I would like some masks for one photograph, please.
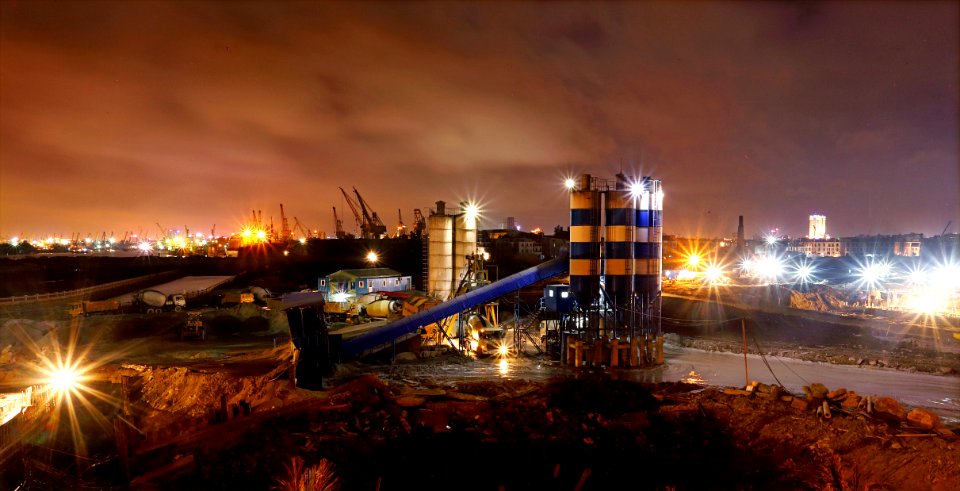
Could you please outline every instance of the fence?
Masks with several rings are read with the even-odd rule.
[[[102,291],[131,285],[169,275],[171,272],[163,272],[99,285],[68,291],[38,294],[8,297],[0,298],[0,305],[24,303],[32,303],[65,299],[73,297],[83,296]]]

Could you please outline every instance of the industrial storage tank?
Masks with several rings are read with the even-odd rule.
[[[454,269],[453,247],[454,227],[453,216],[446,215],[442,201],[437,203],[437,210],[428,217],[428,234],[429,238],[428,247],[428,294],[442,300],[447,299],[453,287]]]
[[[570,233],[570,292],[580,308],[588,308],[593,302],[599,292],[600,282],[600,254],[601,250],[600,233],[601,206],[599,192],[591,188],[591,176],[584,173],[570,193],[571,212]]]
[[[639,302],[638,308],[645,313],[652,305],[654,301],[659,297],[661,289],[662,261],[663,194],[660,181],[645,177],[641,180],[637,199],[636,222],[634,250],[635,265],[634,274],[634,290]]]
[[[438,201],[436,209],[428,218],[428,294],[442,300],[447,300],[456,289],[460,280],[469,269],[470,263],[466,257],[477,253],[477,232],[479,219],[476,208],[462,202],[460,210],[455,210],[454,214],[448,214],[443,201]]]
[[[626,308],[630,300],[634,276],[634,253],[633,248],[636,214],[636,209],[634,203],[634,197],[626,187],[626,182],[618,181],[615,190],[610,190],[605,193],[605,231],[606,237],[604,245],[604,284],[606,292],[614,302],[617,308]]]
[[[469,270],[470,262],[467,257],[473,255],[477,252],[477,232],[479,217],[477,208],[466,203],[461,203],[459,212],[454,217],[453,269],[452,289],[456,291],[460,281]]]

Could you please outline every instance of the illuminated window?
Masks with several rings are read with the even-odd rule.
[[[552,290],[548,290],[548,295],[549,297],[553,297],[554,295],[554,291]]]
[[[561,291],[561,298],[568,298],[568,293],[567,291],[563,291],[562,293]]]
[[[361,279],[361,281],[358,281],[358,288],[362,288],[361,289],[364,287],[364,283]]]

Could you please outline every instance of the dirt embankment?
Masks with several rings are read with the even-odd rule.
[[[371,373],[305,398],[290,397],[303,391],[249,388],[247,394],[275,395],[282,409],[259,403],[250,415],[238,414],[210,429],[207,437],[181,438],[176,446],[178,472],[154,474],[151,484],[185,488],[215,481],[220,488],[267,487],[291,473],[290,462],[300,458],[309,469],[326,461],[344,489],[448,489],[452,481],[467,489],[608,489],[628,483],[639,489],[956,489],[960,484],[960,447],[954,433],[923,428],[861,407],[842,408],[843,398],[826,399],[815,393],[796,399],[764,391],[724,391],[685,384],[646,385],[612,380],[464,381],[450,383],[393,372],[385,379]],[[141,398],[173,414],[190,414],[197,402],[171,392],[210,392],[224,384],[185,380],[176,370],[149,382],[145,375]],[[831,418],[818,413],[824,399],[832,410]]]

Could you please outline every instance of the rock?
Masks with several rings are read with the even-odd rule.
[[[889,397],[879,397],[874,401],[873,406],[874,412],[881,416],[898,421],[904,421],[907,417],[907,413],[897,401]]]
[[[862,397],[850,390],[846,395],[841,404],[841,407],[847,409],[853,409],[858,408],[861,402]]]
[[[397,397],[396,402],[398,406],[408,408],[417,407],[423,405],[425,402],[425,398],[422,397],[410,396]]]
[[[724,389],[723,393],[728,395],[749,396],[754,393],[751,391],[736,389],[728,388]]]
[[[907,414],[907,420],[910,422],[927,429],[932,429],[937,427],[941,424],[938,415],[926,410],[917,408],[919,409],[914,409]]]
[[[858,366],[863,364],[866,361],[862,358],[859,358],[856,362],[856,363]]]
[[[406,362],[417,361],[418,359],[417,354],[410,352],[400,352],[395,357],[396,362]]]
[[[832,401],[837,401],[842,400],[846,397],[847,391],[844,387],[836,390],[829,392],[826,397]]]
[[[955,371],[952,367],[950,367],[943,366],[938,368],[938,372],[941,374],[946,375],[950,375],[956,372]]]
[[[805,399],[793,398],[791,402],[791,407],[797,410],[802,411],[807,411],[810,407],[809,401]]]
[[[829,392],[826,386],[820,383],[815,383],[808,386],[803,387],[804,392],[811,398],[820,399],[826,398]]]

